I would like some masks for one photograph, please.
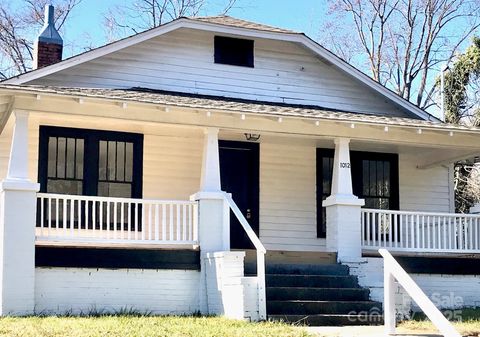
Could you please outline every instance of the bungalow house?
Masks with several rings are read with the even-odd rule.
[[[208,313],[255,320],[269,318],[320,324],[376,323],[382,316],[383,261],[376,250],[387,247],[429,296],[437,294],[443,307],[476,306],[480,300],[479,260],[480,216],[454,213],[453,162],[480,154],[480,129],[446,124],[369,78],[303,34],[224,16],[183,18],[62,61],[62,40],[52,23],[53,7],[47,7],[47,19],[36,45],[36,69],[0,83],[0,232],[0,315],[131,310],[163,314]],[[399,286],[396,299],[398,310],[408,313],[414,305]]]

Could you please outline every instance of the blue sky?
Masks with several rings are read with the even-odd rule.
[[[327,10],[326,1],[314,0],[239,0],[239,8],[233,8],[229,13],[229,15],[248,20],[263,23],[306,33],[313,38],[317,38],[322,15]],[[74,11],[63,33],[65,41],[75,41],[82,38],[83,34],[88,34],[96,46],[105,43],[105,35],[103,25],[103,17],[110,7],[114,5],[120,5],[132,2],[127,0],[84,0]],[[213,15],[218,13],[222,8],[221,4],[226,2],[219,0],[211,0],[209,6],[202,11],[201,15]],[[9,0],[17,3],[20,0]],[[71,51],[66,50],[67,54]]]

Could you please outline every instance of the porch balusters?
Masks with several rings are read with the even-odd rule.
[[[373,209],[361,209],[362,249],[370,249],[387,248],[395,251],[429,252],[480,252],[480,220],[480,214],[460,214],[421,212],[397,211]]]
[[[38,203],[36,241],[50,241],[85,243],[98,243],[163,244],[198,244],[197,231],[197,203],[193,201],[161,200],[150,200],[54,194],[38,193],[37,197]]]

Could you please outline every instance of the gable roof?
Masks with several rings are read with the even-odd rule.
[[[51,74],[86,62],[150,39],[181,28],[186,28],[209,31],[226,34],[239,35],[252,38],[261,38],[285,41],[301,44],[327,62],[331,64],[341,71],[357,80],[398,106],[406,110],[414,117],[430,120],[440,121],[438,119],[374,80],[367,75],[343,60],[304,34],[238,19],[227,16],[215,16],[213,17],[197,17],[189,18],[183,17],[154,28],[71,57],[52,65],[15,76],[0,83],[13,84],[22,84]]]
[[[240,28],[252,29],[261,31],[281,33],[290,34],[300,34],[294,31],[280,28],[258,23],[253,22],[231,17],[226,15],[221,15],[219,16],[195,17],[189,18],[192,20],[222,25]]]

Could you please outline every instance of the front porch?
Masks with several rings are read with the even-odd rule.
[[[207,275],[228,275],[221,281],[231,294],[242,288],[253,318],[266,318],[264,252],[287,252],[289,264],[301,264],[310,261],[314,264],[358,261],[379,248],[386,248],[397,253],[447,253],[456,255],[479,254],[480,231],[478,215],[453,214],[452,162],[479,152],[478,144],[470,142],[474,135],[434,129],[424,130],[400,125],[391,127],[334,120],[301,120],[251,114],[218,112],[213,114],[210,110],[139,104],[119,104],[113,101],[101,101],[32,95],[20,94],[0,136],[0,154],[9,161],[0,171],[6,178],[2,197],[8,199],[12,191],[20,193],[22,197],[9,202],[8,212],[2,215],[3,230],[9,230],[9,224],[23,224],[8,233],[12,243],[22,237],[29,248],[28,263],[34,270],[35,246],[83,249],[114,249],[125,254],[140,250],[180,252],[186,250],[200,252],[196,268],[183,284],[193,293],[196,286],[206,290]],[[142,160],[130,158],[129,141],[142,136]],[[255,248],[254,267],[245,269],[252,277],[245,277],[242,251]],[[36,269],[41,280],[52,280],[55,268],[44,264]],[[67,278],[72,283],[77,272],[86,278],[85,265],[69,266]],[[202,294],[191,300],[193,310],[210,311]],[[115,160],[108,164],[110,155],[109,144],[115,144]],[[361,208],[362,198],[372,205],[388,209]],[[95,278],[114,277],[114,273],[97,271]],[[130,266],[122,268],[122,277],[142,277],[128,273]],[[46,134],[56,142],[41,137],[46,127],[54,133]],[[95,152],[86,151],[93,144],[99,144]],[[147,272],[154,279],[156,265]],[[33,274],[26,289],[36,283]],[[13,259],[19,251],[12,249],[9,256]],[[176,271],[166,277],[175,281]],[[260,135],[260,140],[252,141],[252,135]],[[252,265],[249,253],[245,263]],[[17,281],[12,272],[11,285]],[[232,172],[237,169],[248,177]],[[319,160],[319,152],[328,154]],[[232,269],[221,267],[232,264]]]

